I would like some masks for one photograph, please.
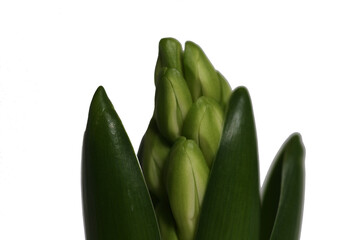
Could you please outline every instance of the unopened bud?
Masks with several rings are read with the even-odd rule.
[[[165,187],[163,183],[163,171],[164,165],[170,151],[170,147],[167,142],[160,134],[158,131],[155,121],[151,120],[148,128],[143,138],[139,148],[138,157],[142,167],[143,172],[149,191],[159,199],[166,199],[166,192]]]
[[[223,108],[225,110],[227,106],[228,102],[232,92],[231,87],[227,80],[225,78],[221,73],[217,71],[218,77],[220,83],[221,89],[221,97],[220,104]]]
[[[192,240],[194,236],[202,203],[206,188],[209,173],[209,169],[200,149],[193,140],[188,140],[184,137],[180,137],[171,149],[168,160],[168,165],[166,169],[166,187],[170,205],[173,215],[178,227],[179,239],[186,240]]]
[[[155,208],[155,212],[157,217],[158,223],[160,229],[161,239],[168,240],[178,240],[178,236],[177,235],[175,222],[170,208],[167,202],[160,202]]]
[[[192,95],[193,101],[195,101],[201,96],[213,97],[216,101],[220,101],[221,97],[221,88],[216,71],[211,63],[203,51],[199,46],[192,42],[185,42],[184,59],[184,76],[186,80]]]
[[[155,99],[155,117],[159,131],[168,141],[174,142],[180,135],[184,119],[186,115],[192,104],[191,94],[185,81],[180,72],[175,69],[171,68],[172,69],[167,69],[159,80],[156,88]]]
[[[209,167],[211,167],[214,158],[217,152],[222,133],[224,121],[224,114],[222,109],[218,103],[214,99],[207,97],[202,96],[192,106],[188,113],[183,126],[182,133],[186,138],[193,139],[197,143],[201,150],[204,156]]]
[[[183,53],[181,44],[176,39],[172,38],[164,38],[160,40],[159,45],[159,49],[158,58],[155,69],[155,84],[156,86],[160,75],[163,68],[174,68],[178,70],[183,75],[182,56]]]

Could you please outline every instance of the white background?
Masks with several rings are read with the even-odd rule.
[[[236,4],[232,2],[164,1],[85,1],[74,0],[50,1],[31,1],[1,0],[0,5],[0,239],[84,239],[81,200],[80,173],[82,138],[85,129],[90,101],[97,87],[103,84],[119,115],[136,150],[153,111],[154,88],[153,77],[159,39],[166,37],[175,37],[182,43],[190,39],[201,46],[216,68],[222,72],[233,87],[245,85],[251,93],[257,126],[261,177],[262,182],[273,158],[284,140],[293,132],[301,132],[306,149],[306,197],[301,239],[360,239],[359,225],[360,221],[359,173],[360,119],[359,109],[360,97],[360,6],[358,1],[319,1],[240,1]]]

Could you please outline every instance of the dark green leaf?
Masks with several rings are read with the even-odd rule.
[[[198,225],[196,240],[233,240],[255,240],[259,239],[260,221],[260,205],[258,161],[258,156],[256,132],[251,100],[246,88],[241,87],[234,90],[231,96],[219,149],[211,170]]]
[[[101,240],[124,239],[134,240],[145,239],[153,240],[160,239],[159,232],[155,215],[148,191],[135,154],[133,148],[121,121],[115,111],[103,88],[99,87],[94,96],[90,108],[87,126],[84,137],[82,163],[82,178],[83,210],[86,240]]]
[[[262,191],[261,236],[261,240],[295,240],[300,238],[300,234],[302,218],[304,195],[305,171],[304,165],[305,151],[300,135],[296,133],[290,136],[281,148],[276,156],[263,184]]]

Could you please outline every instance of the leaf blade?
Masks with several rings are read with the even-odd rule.
[[[261,234],[261,240],[275,239],[278,240],[294,240],[300,238],[301,225],[303,209],[305,180],[305,168],[304,164],[305,154],[305,149],[302,142],[300,134],[296,133],[290,136],[281,147],[272,164],[265,179],[262,189]]]
[[[241,87],[234,90],[230,98],[229,107],[225,120],[224,128],[217,155],[212,168],[200,216],[196,238],[197,240],[226,239],[248,239],[255,240],[259,238],[260,220],[260,194],[257,144],[255,124],[250,97],[246,88]]]
[[[90,108],[87,126],[84,136],[82,163],[82,185],[84,222],[86,239],[91,240],[124,239],[160,239],[159,232],[152,203],[133,148],[120,119],[114,109],[103,88],[99,87],[94,95]]]

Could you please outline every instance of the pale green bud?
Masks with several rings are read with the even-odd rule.
[[[185,42],[184,59],[184,75],[188,85],[194,101],[201,96],[213,97],[216,101],[220,102],[221,98],[221,88],[219,80],[216,71],[211,63],[203,51],[199,46],[192,42]]]
[[[143,138],[139,148],[138,157],[142,167],[144,177],[146,181],[149,191],[159,199],[166,199],[166,192],[165,187],[163,181],[163,171],[166,160],[170,151],[170,147],[168,143],[160,134],[157,128],[157,126],[154,120],[151,120],[148,128]]]
[[[161,238],[164,240],[178,240],[178,236],[177,235],[175,222],[170,208],[168,204],[168,203],[163,201],[158,204],[155,208],[155,212],[157,217],[158,223],[160,230]]]
[[[224,110],[225,109],[227,105],[232,92],[231,86],[230,85],[223,75],[218,71],[217,71],[219,82],[220,80],[221,92],[221,98],[220,103]]]
[[[222,133],[224,121],[224,115],[223,110],[220,106],[214,99],[207,97],[202,96],[192,106],[188,113],[183,125],[182,133],[186,138],[193,139],[197,143],[201,150],[204,156],[209,167],[211,167],[214,158],[217,152]]]
[[[171,68],[166,70],[161,78],[159,78],[158,84],[156,88],[155,99],[155,117],[159,131],[168,141],[174,142],[180,135],[184,119],[192,104],[191,94],[190,93],[186,83],[181,73],[175,69]]]
[[[178,228],[178,235],[180,240],[192,240],[195,232],[201,207],[205,192],[209,173],[209,169],[200,149],[193,140],[188,140],[184,137],[180,137],[171,149],[167,163],[168,165],[166,169],[166,185],[170,206]]]
[[[181,44],[176,39],[172,38],[164,38],[160,40],[159,45],[159,50],[158,57],[155,69],[155,85],[157,85],[157,82],[161,74],[162,69],[165,68],[174,68],[178,70],[182,75],[183,73],[182,58],[183,53]]]

